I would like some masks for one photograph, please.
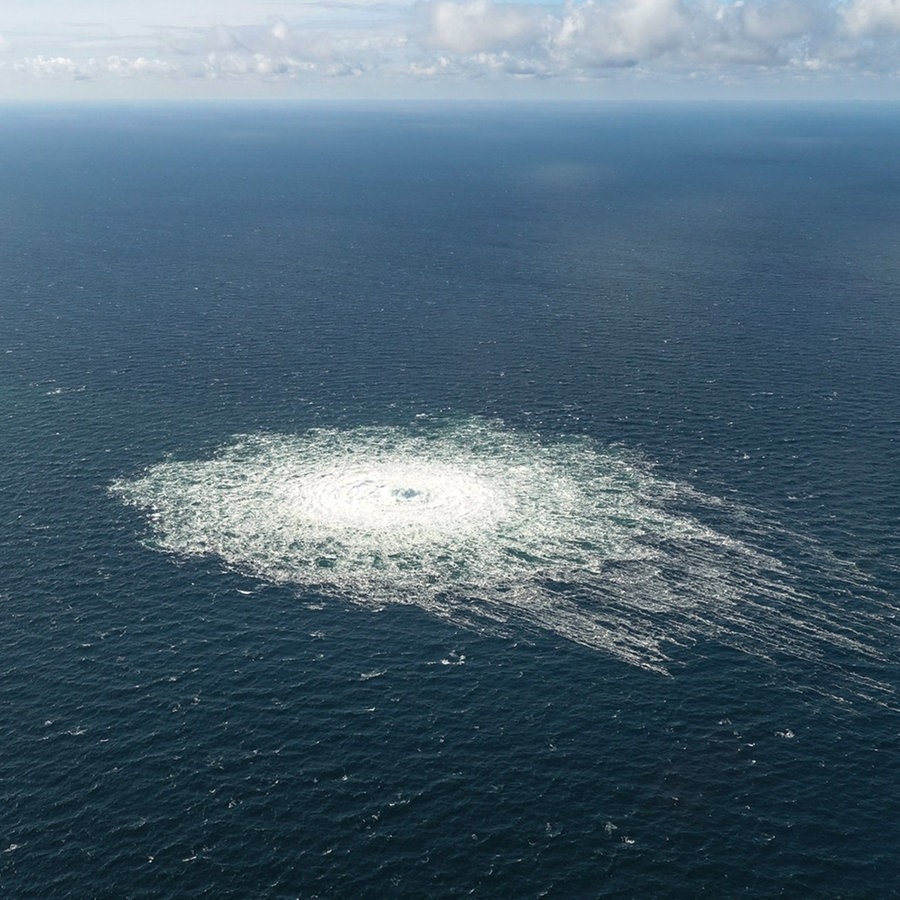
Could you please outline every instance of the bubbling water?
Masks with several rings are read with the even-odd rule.
[[[160,462],[138,477],[114,482],[113,493],[149,514],[156,548],[186,555],[216,555],[229,567],[271,582],[288,584],[362,605],[414,604],[452,622],[504,634],[539,628],[579,644],[605,651],[631,664],[666,674],[678,649],[712,638],[764,659],[784,655],[821,662],[834,650],[873,659],[878,655],[861,619],[804,592],[786,565],[750,542],[750,536],[771,537],[745,513],[683,485],[657,477],[649,467],[621,453],[576,438],[548,444],[494,422],[477,419],[416,430],[396,428],[317,429],[301,435],[257,434],[240,437],[207,460]]]
[[[331,528],[356,530],[375,533],[389,531],[406,532],[409,536],[430,529],[430,533],[468,531],[485,527],[503,513],[507,498],[497,491],[485,476],[458,466],[409,458],[375,461],[354,466],[338,460],[329,470],[320,472],[315,478],[296,478],[287,492],[295,522]]]

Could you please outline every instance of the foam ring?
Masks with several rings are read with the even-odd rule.
[[[457,623],[510,634],[524,628],[540,628],[644,668],[667,673],[675,650],[712,637],[763,659],[780,654],[820,661],[836,648],[864,657],[877,658],[868,625],[834,603],[830,607],[806,593],[784,563],[746,541],[754,526],[747,512],[660,477],[632,457],[581,439],[545,444],[493,421],[472,420],[416,430],[397,428],[317,429],[301,435],[257,434],[240,437],[207,460],[160,462],[136,478],[114,482],[113,493],[149,514],[156,548],[189,556],[215,554],[229,567],[270,582],[291,584],[362,604],[410,603]],[[732,521],[733,529],[712,528],[702,522],[712,511],[718,523]],[[820,555],[823,572],[832,564]]]

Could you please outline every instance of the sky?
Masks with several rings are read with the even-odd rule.
[[[900,100],[900,0],[563,0],[559,2],[500,2],[493,0],[73,0],[0,0],[0,101],[54,101],[252,99],[528,99],[551,100],[713,99]]]

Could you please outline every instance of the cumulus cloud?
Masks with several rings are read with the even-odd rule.
[[[900,35],[900,2],[896,0],[853,0],[841,9],[848,29],[854,35],[874,37],[878,36],[891,38]]]
[[[621,0],[617,3],[600,0],[586,0],[582,4],[567,3],[564,13],[554,24],[550,46],[560,61],[593,68],[632,66],[678,51],[690,40],[690,15],[679,0]]]
[[[93,79],[133,77],[221,81],[296,82],[350,75],[397,81],[540,78],[575,81],[615,77],[626,70],[646,78],[753,78],[755,74],[773,72],[807,78],[815,73],[900,75],[900,0],[571,0],[542,4],[488,0],[311,0],[302,4],[269,2],[261,5],[271,13],[258,22],[249,19],[250,4],[234,2],[216,7],[233,20],[175,21],[168,25],[136,27],[132,36],[110,26],[86,42],[83,24],[71,44],[50,48],[50,37],[31,40],[36,52],[27,53],[28,37],[24,32],[0,44],[9,62],[6,68],[22,79]],[[159,7],[174,16],[174,5]],[[101,52],[107,39],[110,52]]]
[[[85,60],[77,60],[70,57],[47,57],[39,56],[16,60],[13,65],[13,70],[21,75],[25,75],[37,79],[63,79],[88,80],[109,75],[117,77],[171,74],[177,71],[170,63],[163,60],[134,57],[109,56],[104,58],[89,58]]]
[[[538,8],[511,4],[494,4],[484,0],[465,0],[461,3],[450,0],[437,0],[426,5],[428,23],[426,37],[429,44],[442,50],[463,55],[505,48],[520,48],[540,36],[542,29],[542,15]]]

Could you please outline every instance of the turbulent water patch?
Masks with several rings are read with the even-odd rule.
[[[628,455],[579,438],[547,443],[499,424],[475,419],[453,425],[314,430],[300,435],[258,434],[239,437],[208,460],[161,462],[135,478],[115,482],[113,492],[149,514],[156,547],[186,555],[214,555],[233,568],[271,582],[286,583],[364,605],[414,604],[453,622],[506,634],[538,627],[648,669],[667,672],[677,649],[711,638],[763,658],[787,657],[826,661],[833,652],[873,660],[876,656],[865,620],[805,589],[789,567],[761,547],[771,535],[744,511],[665,479]]]

